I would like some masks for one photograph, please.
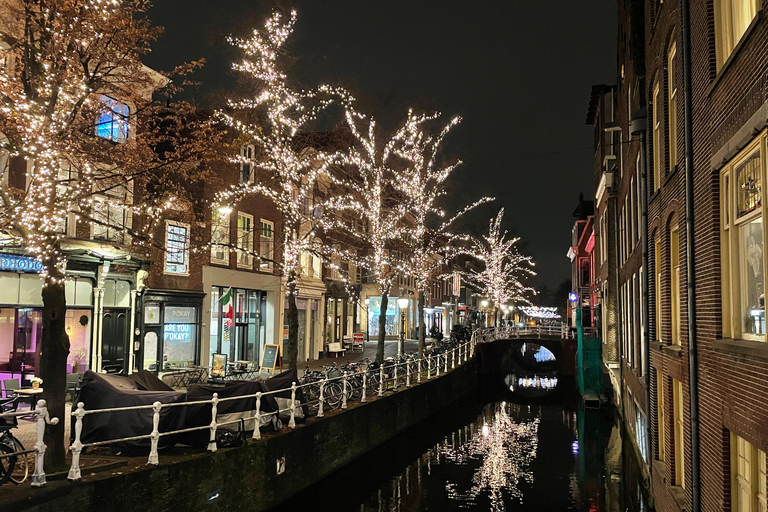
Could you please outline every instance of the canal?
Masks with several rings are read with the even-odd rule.
[[[282,511],[303,509],[366,512],[477,510],[482,511],[596,511],[616,512],[649,510],[644,497],[639,468],[622,426],[613,416],[610,405],[601,410],[581,408],[573,377],[559,377],[551,353],[536,344],[521,345],[501,374],[483,378],[477,395],[460,401],[427,421],[412,428],[274,509]]]

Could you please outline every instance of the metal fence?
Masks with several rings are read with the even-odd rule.
[[[453,345],[440,351],[431,352],[424,357],[410,356],[382,364],[375,368],[358,369],[355,373],[343,371],[341,375],[314,380],[304,383],[293,382],[290,388],[233,397],[219,398],[216,392],[211,399],[198,401],[165,404],[158,401],[150,405],[87,410],[81,401],[71,413],[74,420],[74,441],[71,446],[72,462],[67,479],[75,481],[81,479],[80,456],[84,448],[122,442],[150,439],[149,464],[159,464],[158,446],[161,437],[209,429],[210,434],[207,450],[213,452],[217,450],[217,429],[244,421],[255,422],[252,439],[261,439],[261,422],[285,412],[289,418],[288,427],[292,429],[296,427],[297,410],[306,405],[311,415],[322,418],[329,407],[347,408],[349,403],[353,401],[364,403],[373,395],[380,397],[387,393],[409,388],[425,380],[436,378],[469,361],[474,355],[474,348],[480,337],[476,332],[469,341]],[[143,435],[86,443],[81,440],[84,416],[106,414],[121,411],[135,411],[153,410],[153,431]],[[159,428],[162,410],[171,407],[184,407],[194,405],[211,405],[211,425],[161,432]],[[217,409],[222,402],[250,399],[254,398],[256,403],[252,416],[221,423],[217,421]],[[262,411],[262,401],[264,397],[285,394],[289,391],[291,396],[286,406],[270,412]],[[304,401],[296,400],[299,390],[304,397]]]
[[[46,425],[50,424],[55,425],[59,422],[58,418],[51,418],[47,409],[46,400],[38,400],[35,409],[31,411],[17,412],[8,412],[0,414],[1,423],[8,423],[7,419],[14,419],[20,417],[25,417],[34,416],[36,425],[36,441],[34,449],[17,450],[20,444],[14,443],[10,447],[15,451],[6,453],[4,452],[0,453],[0,458],[25,457],[30,453],[35,453],[35,465],[31,483],[32,487],[39,487],[46,484],[46,476],[44,472],[44,458],[46,447],[43,441]],[[3,465],[9,470],[8,466]]]
[[[524,337],[547,338],[576,339],[577,335],[576,331],[563,324],[556,324],[552,325],[537,325],[533,326],[527,325],[520,326],[514,325],[509,325],[501,327],[493,327],[477,329],[472,335],[477,337],[478,342],[488,342],[500,339],[511,339]]]

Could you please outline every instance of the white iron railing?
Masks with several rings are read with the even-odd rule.
[[[575,339],[576,333],[563,323],[559,325],[537,325],[535,326],[525,325],[521,327],[516,325],[510,325],[502,327],[493,327],[477,329],[473,332],[473,336],[477,336],[478,342],[488,342],[500,339],[509,339],[525,337],[543,338],[544,337],[554,337],[564,339]]]
[[[31,484],[34,487],[40,487],[46,484],[46,476],[44,472],[44,455],[47,448],[43,441],[45,429],[48,424],[55,425],[59,423],[59,418],[51,418],[47,409],[46,400],[38,400],[36,407],[33,411],[13,412],[9,412],[0,414],[0,419],[35,416],[36,428],[36,441],[34,449],[17,450],[11,453],[4,453],[0,454],[0,458],[5,458],[22,456],[26,457],[30,453],[35,453],[35,466]]]
[[[290,388],[233,397],[220,398],[216,392],[211,399],[191,402],[167,403],[156,402],[150,405],[86,410],[82,402],[78,403],[71,414],[74,419],[74,441],[71,446],[72,464],[67,478],[74,481],[81,479],[80,454],[84,448],[145,439],[151,440],[148,464],[159,464],[158,447],[161,437],[209,429],[210,435],[207,451],[217,451],[216,434],[218,429],[227,425],[255,421],[252,439],[260,439],[262,420],[285,413],[290,413],[288,427],[294,429],[297,410],[305,405],[312,408],[318,418],[324,417],[326,408],[335,404],[345,410],[351,400],[367,403],[372,393],[380,397],[386,392],[396,392],[399,387],[409,388],[425,379],[435,378],[467,362],[473,357],[477,338],[474,334],[470,340],[438,354],[429,354],[425,357],[412,357],[399,361],[381,364],[378,368],[365,370],[352,374],[345,372],[339,376],[301,384],[294,382]],[[143,435],[82,443],[83,418],[88,415],[141,410],[152,410],[153,416],[152,432]],[[210,405],[212,422],[208,425],[164,432],[159,431],[160,418],[163,408]],[[256,398],[256,403],[253,415],[226,422],[217,423],[217,410],[223,402]],[[289,405],[276,411],[262,412],[262,400],[267,396],[287,393],[291,394]],[[300,390],[304,396],[304,401],[300,402],[295,398]]]

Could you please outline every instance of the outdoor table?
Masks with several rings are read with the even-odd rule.
[[[44,388],[40,387],[36,389],[32,388],[23,388],[14,390],[14,393],[19,396],[22,401],[29,404],[34,409],[35,398],[34,397],[43,393],[43,389]]]

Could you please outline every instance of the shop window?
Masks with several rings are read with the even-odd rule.
[[[721,263],[723,282],[723,324],[724,336],[761,341],[765,341],[765,299],[764,295],[765,279],[763,265],[764,231],[762,209],[762,176],[765,172],[763,151],[765,136],[764,132],[761,137],[753,142],[735,159],[721,171],[721,185],[724,191],[721,195],[722,242]]]
[[[243,268],[252,268],[253,254],[253,216],[243,213],[238,213],[237,224],[237,266]]]
[[[14,336],[15,308],[0,308],[0,372],[11,372],[11,361],[13,357],[14,347]]]
[[[396,335],[398,332],[397,322],[399,314],[396,301],[397,297],[389,297],[386,311],[385,330],[385,335]],[[370,297],[369,306],[369,332],[371,337],[379,335],[379,320],[381,313],[381,296],[377,297]],[[425,318],[428,316],[425,312]]]
[[[735,512],[765,512],[768,507],[766,496],[766,453],[732,432],[730,436],[731,460],[731,497],[732,503],[731,510]]]
[[[212,213],[211,250],[211,262],[225,265],[229,265],[230,221],[230,214],[218,212],[214,209]]]
[[[167,221],[166,226],[166,252],[165,273],[189,275],[189,225],[171,221]]]
[[[165,306],[164,311],[163,338],[163,370],[185,368],[194,363],[196,358],[196,351],[197,309],[193,307],[187,307]]]
[[[70,341],[70,350],[67,358],[68,372],[73,373],[83,372],[89,369],[90,347],[92,325],[91,322],[92,314],[91,310],[81,309],[68,309],[66,313],[65,328]]]
[[[717,68],[721,68],[733,51],[761,7],[761,0],[714,0]]]
[[[18,304],[33,306],[42,306],[42,287],[43,281],[38,274],[19,274],[19,291]]]
[[[117,143],[121,143],[127,140],[129,133],[129,109],[128,105],[115,99],[105,95],[101,95],[100,100],[102,104],[96,129],[96,135],[100,137]]]

